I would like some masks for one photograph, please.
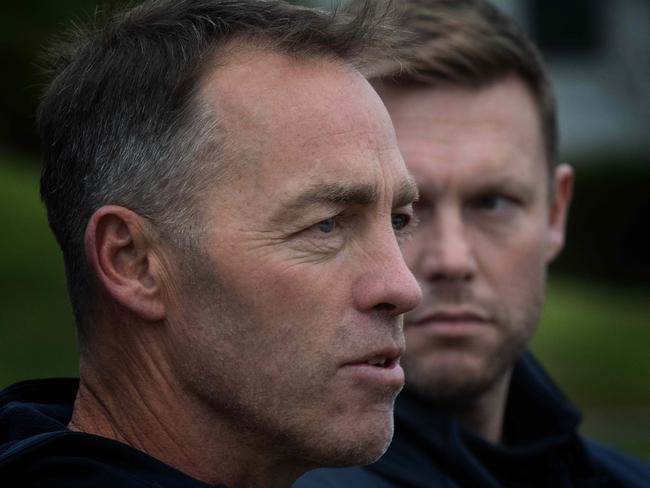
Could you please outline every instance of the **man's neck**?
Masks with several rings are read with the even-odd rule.
[[[115,374],[122,380],[111,379],[108,385],[102,375],[94,375],[92,370],[84,372],[82,367],[81,382],[69,428],[74,430],[109,438],[128,445],[145,453],[194,478],[210,484],[224,484],[230,488],[247,487],[276,487],[289,486],[303,472],[294,466],[279,467],[268,450],[270,445],[248,438],[239,431],[235,431],[230,423],[221,421],[198,401],[193,401],[175,387],[157,377],[144,381],[146,375],[133,376]]]
[[[508,370],[492,387],[461,411],[457,413],[457,417],[462,426],[485,440],[495,444],[500,444],[503,440],[503,430],[506,405],[512,370]]]

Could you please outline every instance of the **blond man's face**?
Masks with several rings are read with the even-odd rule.
[[[571,185],[571,171],[563,165],[557,169],[552,184],[559,188],[551,199],[548,171],[537,108],[526,86],[513,76],[477,90],[453,87],[380,87],[379,92],[391,115],[406,164],[418,184],[420,195],[416,210],[420,223],[412,239],[401,246],[405,259],[423,289],[423,300],[420,306],[408,314],[405,323],[407,350],[403,363],[407,378],[407,386],[434,400],[456,402],[473,398],[487,390],[508,373],[516,357],[526,346],[537,326],[543,301],[547,265],[562,248],[564,223]]]

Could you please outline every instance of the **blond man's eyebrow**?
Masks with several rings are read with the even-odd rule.
[[[414,179],[410,174],[406,179],[402,181],[394,195],[393,204],[393,208],[397,208],[406,206],[416,202],[419,198],[419,191]]]

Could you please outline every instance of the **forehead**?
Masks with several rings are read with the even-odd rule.
[[[235,159],[231,162],[237,179],[246,179],[249,185],[255,185],[260,192],[282,187],[286,193],[292,185],[296,189],[322,181],[327,183],[349,179],[380,186],[388,180],[403,180],[406,174],[389,117],[380,99],[370,86],[358,73],[342,63],[326,60],[304,60],[273,53],[244,50],[234,53],[227,64],[206,77],[201,90],[200,99],[213,107],[228,142],[227,152]]]
[[[546,171],[546,166],[539,114],[533,98],[524,83],[513,76],[496,82],[484,88],[474,89],[446,86],[429,86],[407,87],[381,86],[379,91],[391,115],[402,152],[409,168],[416,176],[430,174],[438,170],[467,171],[467,177],[483,178],[487,175],[498,173],[535,177]],[[540,178],[540,184],[544,184],[545,178]]]

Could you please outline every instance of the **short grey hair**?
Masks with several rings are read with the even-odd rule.
[[[152,230],[179,246],[191,246],[201,224],[195,203],[221,171],[225,138],[219,127],[219,115],[200,108],[197,102],[198,85],[205,70],[212,68],[228,44],[237,39],[271,51],[297,57],[330,58],[363,70],[394,45],[396,38],[390,2],[366,1],[354,12],[317,10],[294,6],[278,0],[149,0],[131,9],[110,16],[100,25],[76,30],[50,53],[53,79],[42,99],[38,120],[44,157],[40,192],[47,209],[49,223],[63,252],[69,291],[78,326],[83,322],[93,298],[96,284],[84,252],[84,233],[91,215],[102,206],[112,204],[126,207],[146,218]]]

